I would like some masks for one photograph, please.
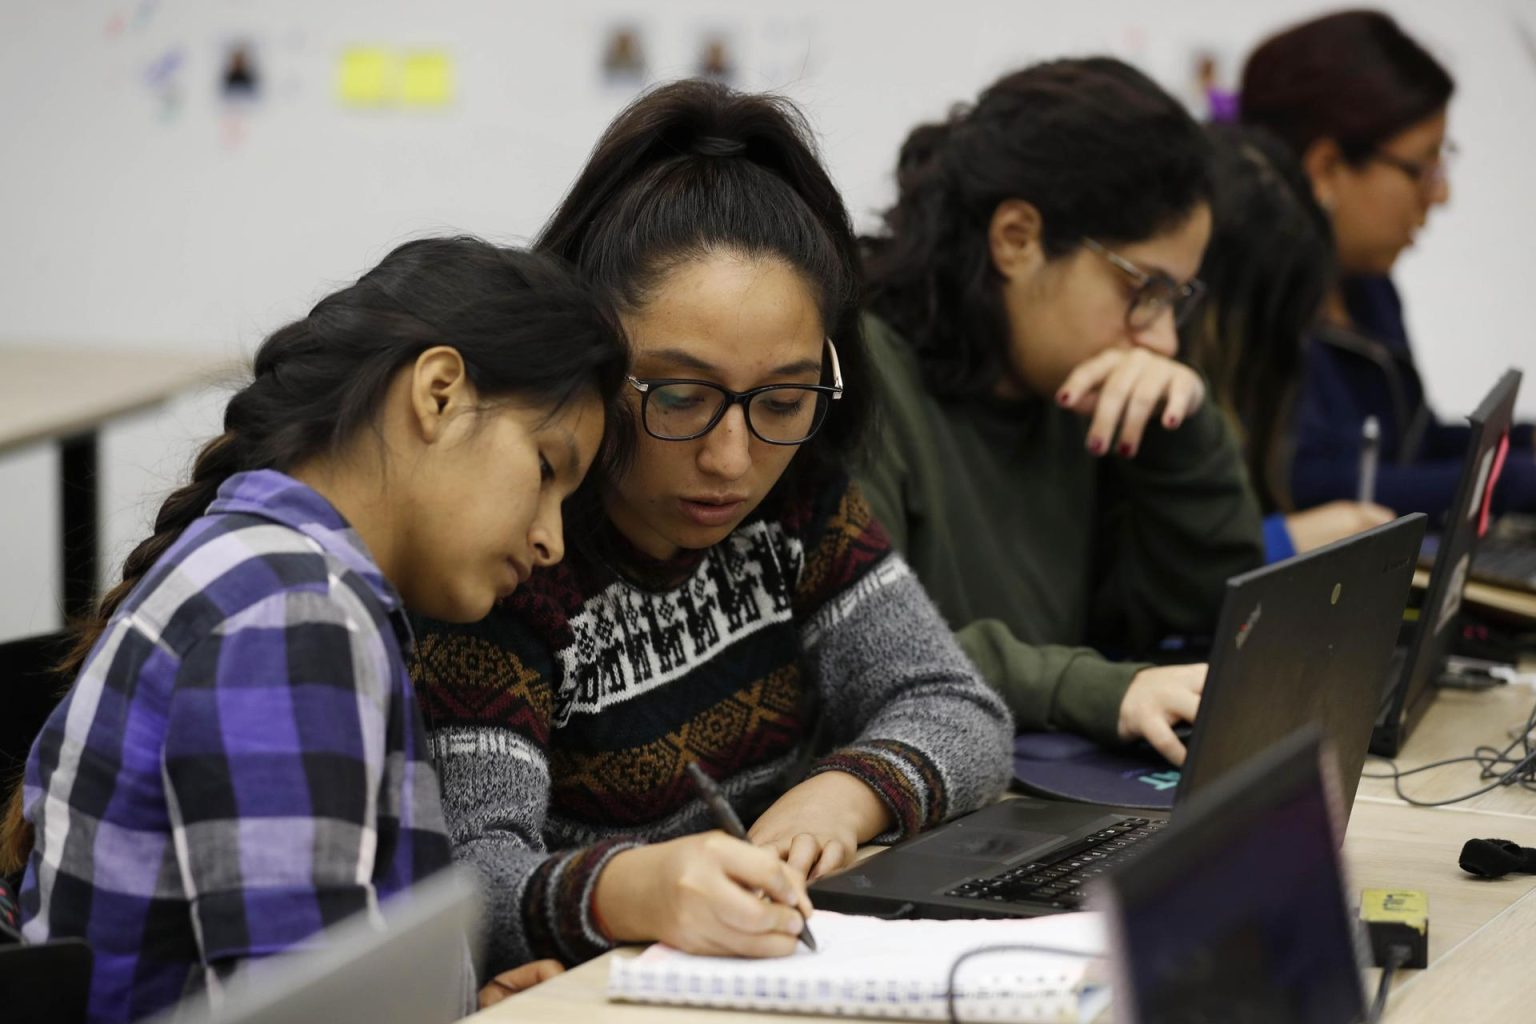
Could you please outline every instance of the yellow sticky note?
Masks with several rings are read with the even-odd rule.
[[[405,54],[402,63],[401,101],[407,106],[441,106],[452,102],[454,85],[453,60],[448,53],[441,51],[418,51]]]
[[[353,47],[344,51],[338,70],[337,83],[339,99],[345,104],[359,106],[382,106],[395,101],[397,89],[397,60],[390,51],[380,48]]]

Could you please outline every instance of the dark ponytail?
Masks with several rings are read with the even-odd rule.
[[[342,446],[373,424],[393,377],[429,347],[448,344],[460,353],[477,394],[489,400],[520,398],[558,409],[579,396],[594,395],[612,405],[627,370],[627,349],[616,316],[572,270],[550,257],[497,246],[469,237],[414,240],[396,248],[356,283],[321,300],[304,319],[281,328],[264,341],[254,357],[252,380],[228,401],[223,433],[198,452],[189,482],[169,495],[155,519],[153,533],[127,555],[122,580],[102,597],[95,616],[77,626],[77,641],[59,667],[64,678],[75,677],[121,603],[192,522],[202,515],[226,479],[238,472],[266,468],[284,470]],[[21,869],[31,845],[17,786],[0,827],[0,874]]]
[[[1043,250],[1051,259],[1072,253],[1088,235],[1110,242],[1139,242],[1180,225],[1210,193],[1206,143],[1199,128],[1183,107],[1142,73],[1116,59],[1092,58],[1047,62],[1007,75],[983,91],[973,107],[956,107],[946,122],[916,128],[901,149],[897,167],[898,201],[885,213],[883,235],[867,241],[866,272],[870,306],[914,347],[933,392],[964,398],[990,392],[1003,371],[1009,328],[987,239],[991,220],[999,204],[1013,198],[1030,202],[1041,212]]]
[[[577,180],[540,235],[535,247],[571,261],[614,296],[622,311],[642,308],[664,276],[680,265],[721,251],[783,260],[813,287],[826,331],[837,347],[846,389],[843,399],[833,404],[824,428],[799,452],[780,488],[795,488],[807,473],[844,466],[855,454],[869,414],[871,399],[868,366],[859,325],[858,252],[848,213],[820,160],[804,117],[789,101],[775,96],[739,93],[719,84],[691,80],[668,84],[637,99],[608,126]]]
[[[1302,369],[1304,339],[1316,323],[1334,275],[1334,241],[1328,217],[1315,200],[1299,161],[1281,140],[1260,129],[1226,124],[1207,128],[1214,144],[1213,230],[1199,274],[1206,285],[1206,298],[1198,314],[1179,327],[1184,356],[1207,375],[1216,401],[1236,427],[1252,483],[1265,513],[1293,511],[1289,490],[1289,420]]]

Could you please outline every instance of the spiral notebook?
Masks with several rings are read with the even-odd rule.
[[[1081,956],[1030,951],[1000,951],[968,956],[955,978],[956,1004],[962,1020],[1074,1024],[1096,1018],[1108,999],[1100,957],[1106,943],[1100,914],[1080,913],[1030,919],[948,920],[888,920],[820,911],[811,918],[820,953],[800,947],[791,957],[758,960],[688,955],[658,942],[636,956],[615,958],[610,968],[607,995],[616,1001],[878,1018],[948,1020],[947,995],[951,967],[966,953],[990,946],[1017,944],[1055,947],[1085,954]]]

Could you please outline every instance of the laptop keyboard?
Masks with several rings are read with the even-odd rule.
[[[1472,575],[1477,578],[1516,589],[1536,589],[1536,546],[1514,542],[1502,542],[1497,538],[1489,538],[1479,543],[1472,562]]]
[[[948,891],[945,895],[996,902],[1029,904],[1067,910],[1080,908],[1084,899],[1083,887],[1090,879],[1106,873],[1136,854],[1144,840],[1155,835],[1167,824],[1166,820],[1135,817],[1125,819],[1033,862],[1016,866],[995,875],[969,880]]]

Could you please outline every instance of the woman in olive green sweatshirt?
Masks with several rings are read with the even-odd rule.
[[[1177,765],[1185,754],[1172,726],[1197,714],[1205,665],[1150,666],[1142,658],[1166,635],[1210,632],[1227,577],[1262,564],[1261,522],[1235,447],[1198,374],[1177,360],[1176,323],[1201,297],[1196,271],[1211,231],[1207,140],[1180,105],[1139,72],[1113,59],[1043,63],[1003,77],[945,123],[920,127],[906,140],[898,164],[899,198],[866,252],[870,310],[865,326],[886,405],[884,439],[862,481],[872,505],[983,673],[1006,697],[1021,728],[1068,728],[1108,743],[1144,738]]]

